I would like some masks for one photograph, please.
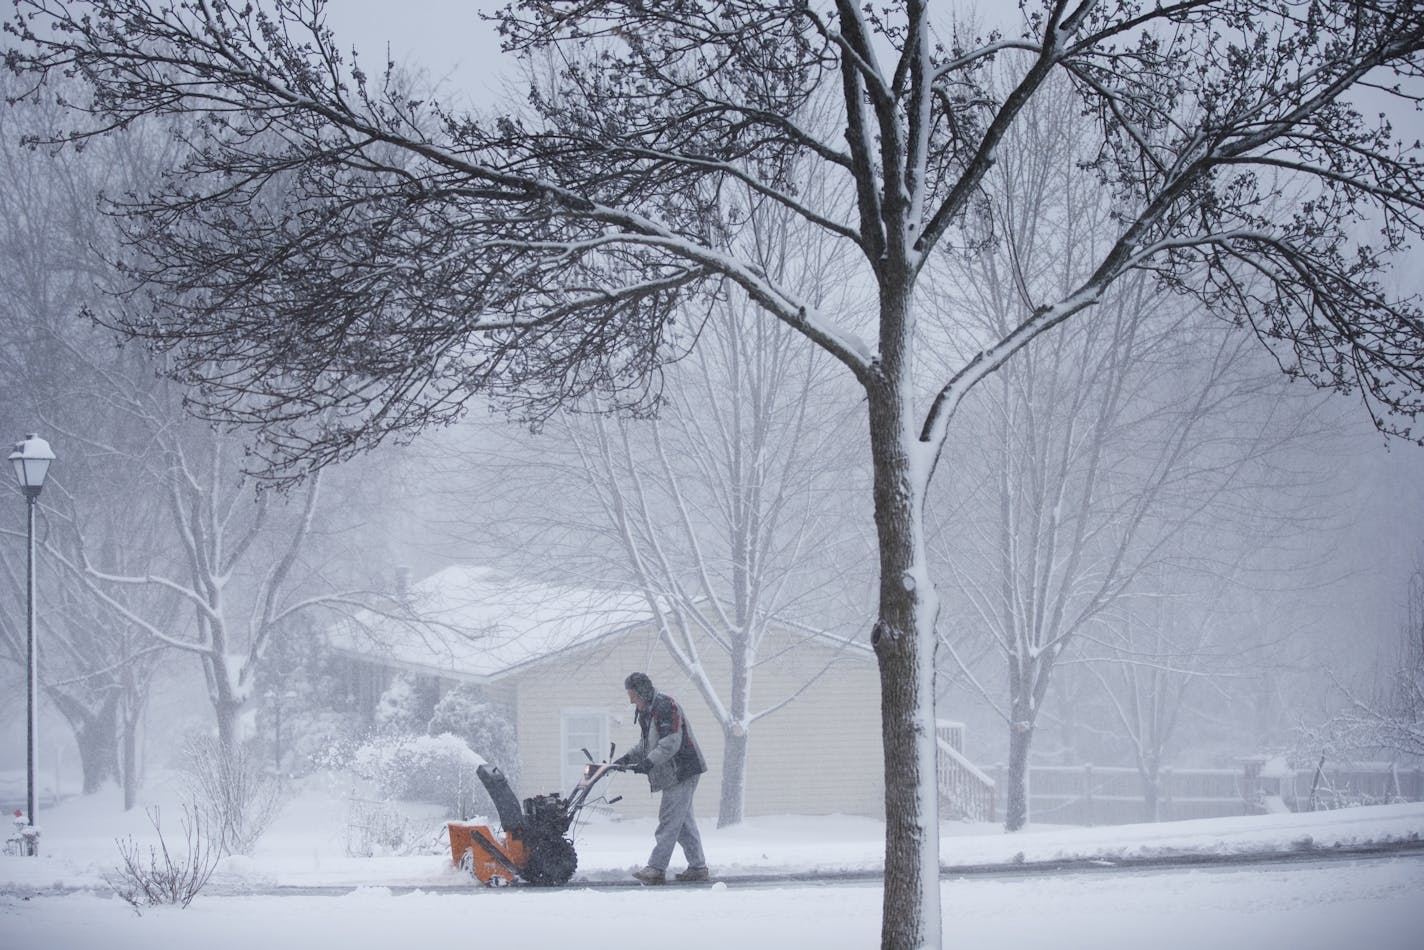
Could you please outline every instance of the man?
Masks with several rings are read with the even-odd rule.
[[[657,692],[646,673],[634,672],[624,680],[629,701],[636,707],[635,723],[641,728],[641,739],[635,748],[618,759],[617,763],[648,776],[651,792],[661,792],[658,823],[655,833],[655,844],[646,866],[632,876],[645,884],[654,885],[666,883],[666,872],[675,844],[681,845],[688,864],[687,869],[675,876],[678,881],[707,881],[709,875],[694,814],[693,799],[701,775],[708,768],[680,706],[672,697]]]

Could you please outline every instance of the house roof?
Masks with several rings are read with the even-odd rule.
[[[363,611],[327,631],[328,642],[334,651],[384,665],[478,683],[497,679],[529,663],[619,633],[651,619],[651,612],[642,594],[551,585],[513,579],[487,566],[450,566],[412,586],[409,619]]]

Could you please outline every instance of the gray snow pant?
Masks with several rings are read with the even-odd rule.
[[[693,798],[701,775],[695,775],[662,791],[654,846],[647,866],[665,871],[670,861],[675,844],[681,845],[689,867],[704,867],[706,863],[693,808]]]

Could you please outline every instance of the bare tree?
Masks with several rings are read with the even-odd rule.
[[[1107,701],[1119,743],[1127,746],[1142,783],[1145,821],[1161,820],[1162,769],[1170,767],[1184,721],[1190,721],[1204,705],[1230,703],[1238,684],[1274,667],[1279,670],[1287,662],[1279,653],[1290,646],[1263,635],[1254,612],[1240,607],[1240,600],[1261,594],[1240,589],[1241,578],[1224,569],[1208,573],[1156,570],[1138,584],[1137,594],[1120,605],[1100,636],[1085,650],[1087,658],[1082,661]]]
[[[926,495],[954,415],[967,394],[1048,330],[1092,309],[1122,276],[1144,270],[1220,317],[1250,325],[1290,371],[1324,386],[1359,390],[1380,427],[1406,435],[1424,397],[1419,310],[1380,291],[1374,275],[1419,230],[1424,199],[1413,155],[1387,125],[1369,123],[1345,98],[1364,84],[1383,91],[1390,107],[1413,102],[1392,77],[1418,78],[1424,16],[1416,2],[1279,1],[1264,13],[1256,0],[1186,0],[1170,4],[1050,0],[1031,6],[1021,36],[938,35],[927,3],[916,0],[868,11],[850,0],[820,8],[804,2],[524,4],[500,14],[504,38],[513,51],[569,50],[557,90],[535,89],[530,114],[497,120],[442,114],[407,90],[348,67],[323,23],[321,0],[275,0],[270,7],[202,0],[155,6],[142,0],[19,0],[13,66],[33,74],[72,69],[96,88],[77,114],[83,136],[154,113],[199,112],[207,118],[171,188],[133,200],[135,232],[157,262],[141,276],[185,309],[147,311],[127,329],[175,351],[177,374],[201,383],[193,397],[213,415],[258,425],[260,452],[321,463],[457,414],[475,395],[510,396],[536,417],[569,399],[600,392],[606,401],[641,401],[650,371],[671,355],[662,333],[687,297],[733,281],[766,312],[836,358],[863,387],[869,427],[881,589],[872,640],[881,670],[887,825],[882,944],[901,948],[940,942],[934,716],[937,595],[930,577],[923,523]],[[951,372],[923,359],[916,287],[931,253],[952,249],[991,183],[986,175],[1026,106],[1055,74],[1067,75],[1102,146],[1081,172],[1114,196],[1116,212],[1082,281],[1023,305],[1019,320]],[[820,310],[728,247],[740,219],[720,212],[730,197],[777,202],[856,250],[877,302],[853,317]],[[852,207],[815,207],[802,202],[792,171],[846,182]],[[807,101],[835,87],[841,115],[824,129],[801,121]],[[1379,246],[1358,244],[1349,229],[1368,207],[1382,224]],[[991,64],[1009,78],[1001,96],[982,81]],[[1265,200],[1287,179],[1293,200]]]
[[[1259,389],[1260,378],[1240,337],[1201,340],[1186,325],[1160,320],[1165,301],[1129,295],[1103,304],[1093,333],[1078,325],[999,373],[986,443],[998,447],[981,465],[966,462],[964,476],[983,487],[984,502],[949,520],[941,536],[956,541],[944,555],[959,594],[956,605],[966,618],[953,629],[983,632],[1006,665],[1006,695],[982,688],[1009,727],[1005,826],[1015,831],[1027,821],[1026,781],[1030,747],[1056,668],[1081,636],[1109,640],[1120,628],[1114,615],[1166,564],[1178,572],[1221,571],[1226,547],[1248,523],[1278,518],[1277,534],[1294,525],[1289,484],[1304,477],[1290,471],[1289,455],[1307,434],[1306,414],[1279,406],[1280,395]],[[1160,319],[1146,325],[1140,315],[1155,308]]]
[[[718,826],[741,822],[744,809],[747,753],[757,722],[789,705],[826,670],[820,664],[803,667],[799,686],[784,694],[758,684],[758,670],[808,637],[849,636],[833,618],[846,616],[845,589],[864,590],[865,578],[851,582],[852,569],[863,560],[863,538],[845,530],[844,498],[858,475],[852,453],[861,435],[837,404],[836,380],[783,329],[742,312],[731,298],[713,305],[721,312],[698,329],[700,344],[686,359],[667,369],[659,412],[651,419],[561,412],[532,437],[475,431],[471,449],[435,454],[436,480],[456,485],[441,495],[442,528],[466,548],[494,553],[530,575],[546,574],[643,592],[668,655],[704,698],[724,735]]]
[[[431,452],[436,481],[455,485],[441,494],[439,523],[467,548],[496,553],[523,573],[578,577],[581,582],[638,590],[644,594],[668,655],[699,691],[723,732],[719,827],[743,820],[747,755],[754,724],[794,701],[827,667],[809,664],[792,692],[772,694],[758,684],[758,669],[806,638],[854,635],[840,630],[848,613],[860,624],[863,599],[848,611],[846,591],[863,591],[870,578],[852,576],[864,563],[864,538],[847,528],[849,499],[857,498],[860,430],[833,365],[783,326],[760,319],[744,296],[732,287],[705,312],[684,314],[679,332],[699,339],[684,359],[663,369],[658,410],[653,416],[560,412],[533,434],[492,433],[483,425],[463,440],[470,448]],[[818,298],[845,290],[832,276],[842,263],[826,255],[827,242],[782,211],[764,206],[751,211],[742,237],[765,272]],[[832,665],[847,658],[834,651]]]
[[[753,689],[759,665],[811,633],[806,622],[827,613],[807,601],[828,597],[836,575],[824,555],[836,549],[837,507],[824,494],[839,471],[830,445],[847,430],[824,411],[823,374],[774,326],[739,315],[725,315],[705,330],[702,342],[680,375],[688,377],[654,421],[608,425],[600,415],[586,434],[576,425],[569,427],[599,507],[623,549],[624,576],[646,594],[670,655],[695,685],[717,717],[725,738],[718,826],[742,820],[747,752],[754,723],[791,703],[824,670],[806,669],[801,689],[783,696]],[[709,651],[727,658],[731,680],[719,681],[703,657]]]
[[[87,595],[54,564],[53,569],[43,587],[41,686],[44,694],[68,723],[79,751],[84,793],[96,792],[109,778],[120,781],[126,810],[134,806],[142,772],[139,757],[141,723],[162,654],[140,631]],[[0,651],[20,668],[24,665],[23,634],[0,617]],[[6,586],[15,591],[15,603],[23,599],[23,578],[12,576],[9,560],[4,564]],[[63,525],[46,544],[62,545]],[[61,505],[51,509],[66,512],[68,507]]]
[[[133,372],[135,380],[151,380],[152,370],[132,353],[118,352],[113,335],[98,331],[77,313],[93,299],[106,237],[95,212],[101,188],[127,188],[153,165],[152,157],[126,137],[111,138],[84,152],[54,154],[22,147],[21,139],[55,120],[54,107],[17,102],[0,108],[0,279],[9,318],[0,323],[0,417],[11,434],[40,429],[56,439],[64,460],[54,468],[40,503],[40,682],[43,695],[69,724],[77,743],[86,793],[114,777],[122,782],[126,805],[134,804],[139,777],[138,738],[150,681],[161,655],[120,616],[89,596],[46,557],[47,550],[71,550],[81,535],[127,564],[148,567],[162,558],[165,545],[153,521],[153,495],[138,471],[113,464],[112,456],[88,452],[66,438],[72,426],[113,434],[127,422],[108,399],[106,373]],[[24,666],[23,632],[0,618],[0,654]],[[23,598],[22,558],[5,561],[3,572],[19,603]],[[155,615],[173,609],[161,596],[145,604]],[[6,96],[16,91],[12,76],[0,80]],[[107,369],[95,371],[89,355],[97,353]]]
[[[1417,568],[1409,579],[1404,614],[1392,662],[1380,663],[1379,668],[1388,671],[1386,680],[1365,688],[1355,687],[1336,681],[1335,688],[1343,707],[1319,725],[1305,729],[1304,742],[1316,750],[1320,749],[1347,757],[1363,753],[1424,758],[1424,568]]]
[[[320,478],[308,479],[291,509],[287,499],[265,492],[256,494],[237,470],[241,457],[241,446],[230,437],[173,418],[171,408],[151,416],[155,451],[149,461],[149,473],[167,501],[165,515],[178,543],[178,555],[170,573],[127,574],[99,554],[81,550],[76,559],[60,557],[76,575],[85,579],[98,600],[144,631],[155,642],[196,656],[202,665],[222,748],[236,750],[241,739],[238,719],[251,698],[255,666],[287,617],[327,599],[326,593],[306,594],[294,592],[293,578],[318,505]],[[181,599],[191,618],[175,631],[157,618],[126,605],[119,589],[163,589]]]
[[[1302,488],[1316,474],[1291,471],[1301,443],[1320,432],[1313,403],[1289,401],[1286,381],[1263,365],[1250,341],[1223,328],[1200,327],[1191,311],[1141,273],[1124,278],[1104,296],[1093,319],[1066,326],[1003,368],[981,393],[979,409],[961,424],[962,437],[990,450],[956,452],[959,481],[979,487],[976,492],[938,491],[934,548],[949,568],[963,619],[947,628],[949,651],[962,671],[972,668],[960,655],[973,631],[983,631],[1005,664],[1006,691],[982,690],[1009,728],[1005,823],[1012,832],[1027,823],[1027,776],[1031,746],[1054,674],[1080,636],[1123,629],[1110,615],[1169,559],[1179,570],[1210,571],[1230,562],[1224,551],[1250,525],[1257,548],[1266,535],[1263,523],[1275,519],[1274,534],[1316,520],[1299,517]],[[1048,296],[1081,280],[1115,211],[1097,188],[1075,176],[1096,142],[1070,120],[1071,100],[1044,96],[1028,110],[994,176],[1003,178],[1002,201],[985,205],[981,249],[966,258],[941,306],[965,325],[978,313],[983,338],[1010,334],[1023,300]]]
[[[0,249],[9,263],[0,279],[18,319],[0,324],[4,396],[0,418],[14,420],[13,432],[42,427],[64,454],[44,492],[40,555],[44,559],[41,664],[43,694],[70,724],[80,753],[86,792],[112,777],[122,781],[126,808],[135,804],[141,773],[139,744],[149,685],[171,649],[199,656],[225,749],[237,742],[236,722],[250,695],[254,669],[270,640],[296,610],[345,601],[350,597],[300,559],[310,556],[319,477],[298,489],[301,506],[276,493],[258,494],[240,471],[244,452],[238,441],[186,416],[179,389],[158,371],[160,362],[81,315],[85,308],[104,313],[114,305],[98,289],[112,272],[113,235],[97,212],[100,193],[123,194],[146,188],[168,142],[167,135],[140,127],[76,153],[23,148],[20,140],[54,120],[52,104],[18,102],[0,109],[0,173],[7,186],[0,190]],[[23,665],[23,632],[0,618],[0,655]],[[1,582],[23,591],[14,560],[5,559]]]

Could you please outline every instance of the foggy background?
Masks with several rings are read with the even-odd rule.
[[[1226,766],[1252,755],[1312,755],[1323,746],[1322,728],[1349,696],[1379,693],[1399,667],[1409,621],[1411,578],[1424,569],[1424,449],[1377,435],[1357,397],[1324,394],[1284,379],[1270,357],[1242,335],[1219,411],[1194,422],[1192,462],[1152,502],[1153,534],[1131,540],[1120,591],[1076,631],[1048,693],[1032,759],[1057,764],[1131,765],[1141,746],[1113,713],[1124,672],[1154,670],[1181,676],[1177,725],[1161,749],[1172,766]],[[137,767],[166,762],[179,737],[213,721],[195,657],[154,647],[139,624],[115,621],[114,604],[87,602],[77,576],[85,562],[110,575],[141,574],[170,547],[159,464],[178,452],[212,477],[204,497],[218,506],[258,505],[253,483],[240,480],[243,445],[181,416],[181,391],[157,381],[146,354],[120,348],[78,316],[80,306],[104,304],[88,287],[103,223],[84,217],[84,196],[124,175],[141,176],[145,160],[97,150],[62,159],[63,174],[46,173],[47,157],[9,142],[21,118],[6,120],[3,267],[7,304],[0,317],[6,361],[0,381],[0,431],[47,437],[58,456],[43,496],[43,540],[70,561],[42,560],[42,636],[48,643],[42,677],[91,701],[100,695],[93,678],[119,661],[98,654],[121,643],[124,658],[147,652]],[[604,439],[626,460],[653,459],[662,438],[679,479],[660,499],[669,522],[677,494],[696,500],[711,551],[718,550],[716,462],[699,457],[698,434],[716,430],[738,385],[717,352],[668,369],[669,409],[658,423],[560,416],[537,434],[477,408],[461,424],[381,448],[327,472],[288,587],[295,592],[388,592],[453,563],[489,564],[516,575],[620,589],[637,581],[600,511],[598,498],[629,490],[629,470],[589,464]],[[773,376],[794,383],[805,416],[773,420],[781,436],[766,460],[786,486],[772,575],[778,617],[863,639],[874,616],[874,541],[868,506],[868,449],[853,385],[795,346]],[[936,578],[944,599],[940,716],[966,722],[965,754],[985,768],[1006,758],[1003,662],[981,600],[1003,501],[1027,502],[1027,485],[996,485],[994,461],[1018,447],[1024,472],[1035,457],[1023,429],[1006,425],[1016,398],[1059,408],[1073,383],[1071,357],[1057,367],[1012,365],[1002,375],[1025,374],[1014,392],[976,392],[952,436],[934,489]],[[507,77],[493,71],[498,41],[463,2],[336,0],[330,12],[335,33],[376,69],[388,40],[394,61],[425,72],[451,105],[499,103]],[[1160,376],[1133,380],[1120,435],[1106,450],[1115,463],[1088,517],[1105,537],[1150,481],[1155,448],[1170,440],[1187,395],[1171,385],[1233,339],[1181,313]],[[11,652],[0,654],[0,769],[24,768],[24,660],[13,648],[23,628],[24,503],[12,483],[0,525],[0,609]],[[316,614],[271,633],[273,646],[256,661],[244,729],[263,736],[284,701],[289,726],[309,711],[280,687],[289,647],[330,621]],[[265,508],[249,561],[235,566],[234,628],[252,602],[262,569],[286,549],[306,496],[298,490],[261,496]],[[57,768],[67,793],[82,781],[76,730],[90,720],[47,699],[43,707],[44,769]],[[115,594],[130,610],[183,627],[189,612],[154,595]],[[961,306],[975,275],[944,273],[934,283],[947,306]],[[1401,287],[1417,290],[1422,257],[1398,269]],[[1063,330],[1067,351],[1082,355],[1102,341],[1076,339]],[[1089,588],[1103,577],[1091,569],[1061,583]],[[1369,757],[1379,750],[1340,750],[1331,754]],[[1028,391],[1051,381],[1059,395]],[[1142,641],[1148,630],[1172,643]]]

